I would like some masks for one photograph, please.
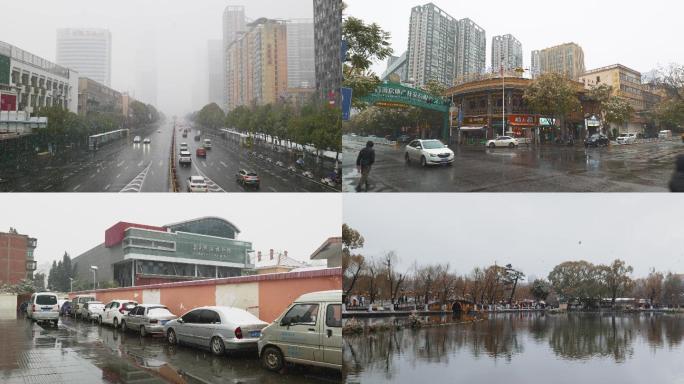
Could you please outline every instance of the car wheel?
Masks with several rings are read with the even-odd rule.
[[[408,153],[406,153],[405,156],[405,160],[406,164],[410,164],[410,157]]]
[[[211,341],[211,350],[213,354],[218,356],[223,355],[225,351],[225,347],[223,341],[218,337],[213,337]]]
[[[270,371],[277,372],[283,368],[284,364],[284,359],[282,353],[279,349],[275,347],[270,346],[266,347],[262,353],[262,363],[263,367]]]
[[[119,327],[118,320],[119,319],[115,318],[113,320],[113,328],[116,329]]]
[[[422,167],[425,167],[427,165],[426,158],[423,156],[422,155],[420,163]]]
[[[514,149],[515,148],[515,144],[514,143],[510,143],[509,146],[509,148]]]
[[[146,337],[147,335],[146,329],[144,325],[141,325],[140,328],[140,334],[142,337]]]
[[[167,340],[170,345],[175,345],[177,344],[177,340],[175,332],[173,329],[169,329],[167,333]]]
[[[125,333],[126,332],[128,331],[127,324],[126,326],[126,321],[122,321],[121,324],[121,331]]]
[[[54,327],[58,327],[58,320],[55,320],[53,321]]]
[[[489,148],[491,149],[495,149],[496,147],[497,146],[493,143],[491,143],[490,145],[489,143]]]

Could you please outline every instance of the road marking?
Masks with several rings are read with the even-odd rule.
[[[220,164],[224,166],[226,168],[228,168],[228,166],[225,162],[221,161]]]
[[[96,176],[96,172],[94,175],[93,173],[90,177],[91,179],[95,177]]]
[[[53,185],[49,185],[47,186],[42,190],[48,190],[53,187]]]
[[[121,193],[130,192],[134,192],[138,193],[142,191],[141,190],[147,175],[152,165],[151,161],[150,164],[137,176],[127,185],[120,191]]]
[[[200,175],[200,176],[204,177],[208,187],[210,193],[211,192],[220,192],[224,193],[227,192],[223,189],[221,187],[208,177],[193,163],[192,166]]]
[[[117,178],[119,178],[121,176],[120,172],[116,177]]]
[[[74,188],[73,188],[72,192],[73,190],[74,192],[78,190],[79,189],[81,185],[80,184],[78,185]]]
[[[159,167],[163,167],[163,160],[160,160],[159,163]]]
[[[122,161],[116,165],[118,166],[116,167],[121,167],[124,163],[125,165],[125,161],[126,160]]]
[[[138,167],[142,167],[144,163],[144,161],[140,161],[137,165]]]
[[[273,187],[269,187],[269,191],[270,190],[273,192],[277,192],[277,190]]]

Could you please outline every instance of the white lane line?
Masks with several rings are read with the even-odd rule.
[[[158,164],[160,166],[158,167],[163,167],[163,160],[160,160]]]
[[[78,185],[74,188],[73,188],[72,192],[73,190],[74,192],[78,190],[81,186],[80,184]]]
[[[118,167],[120,168],[124,163],[125,165],[125,161],[126,160],[122,161],[121,162],[117,164],[117,168]]]
[[[221,161],[220,164],[224,166],[226,168],[228,168],[228,166],[225,162]]]
[[[269,191],[270,190],[273,192],[279,192],[273,187],[269,187]]]
[[[46,186],[43,190],[45,191],[50,189],[54,186],[53,185],[50,185]]]
[[[96,176],[96,172],[94,175],[93,173],[90,177],[91,179],[95,177]]]
[[[145,162],[141,160],[137,165],[138,167],[142,167],[144,163]]]
[[[104,190],[106,191],[110,188],[111,184],[107,184],[109,185],[105,186]]]
[[[142,172],[120,191],[121,193],[128,192],[134,192],[138,193],[141,192],[142,187],[144,184],[147,175],[152,165],[151,161],[150,163]]]
[[[196,163],[192,163],[192,167],[198,172],[200,176],[204,177],[210,192],[220,192],[224,193],[227,192],[223,189],[217,184],[203,173],[196,165]]]
[[[120,173],[116,176],[117,180],[121,175]]]

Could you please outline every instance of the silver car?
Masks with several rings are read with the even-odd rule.
[[[148,334],[164,334],[164,325],[169,321],[178,318],[178,316],[170,312],[167,307],[160,304],[142,304],[135,307],[123,317],[121,325],[122,331],[126,331],[131,330],[139,332],[144,337]]]
[[[173,345],[179,343],[190,345],[202,348],[209,348],[214,355],[223,355],[225,351],[248,350],[257,351],[257,343],[261,334],[261,330],[268,324],[250,313],[240,308],[211,306],[193,309],[182,316],[165,324],[164,328],[168,342]]]
[[[82,314],[81,319],[88,321],[97,320],[100,315],[102,314],[105,304],[99,301],[89,301],[84,304],[81,312]]]

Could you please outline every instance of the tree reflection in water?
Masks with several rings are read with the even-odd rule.
[[[487,358],[492,360],[503,359],[507,363],[513,361],[516,355],[523,354],[526,348],[537,349],[550,349],[559,359],[570,361],[597,358],[608,358],[619,364],[634,357],[634,344],[640,342],[648,345],[653,352],[665,348],[672,349],[681,347],[684,330],[684,316],[658,314],[646,315],[584,314],[576,313],[556,315],[548,315],[541,313],[496,314],[477,322],[437,326],[415,330],[404,329],[344,337],[344,370],[346,374],[357,375],[364,371],[382,372],[385,380],[394,380],[402,369],[412,369],[425,364],[449,364],[451,359],[465,352],[477,360]],[[452,316],[424,317],[429,323],[445,323],[461,320]],[[371,322],[384,321],[401,326],[406,319],[390,318]]]

